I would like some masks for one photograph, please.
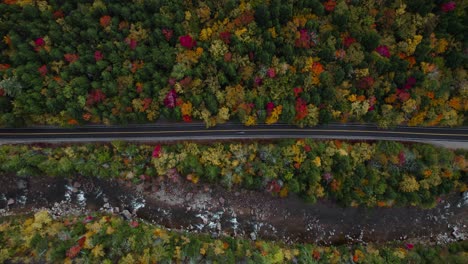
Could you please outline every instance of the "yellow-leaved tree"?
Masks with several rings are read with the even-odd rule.
[[[230,86],[226,87],[226,106],[232,109],[236,107],[245,100],[244,99],[245,94],[243,86],[239,84],[235,86]]]
[[[230,116],[229,109],[229,108],[224,106],[220,108],[218,112],[217,117],[216,119],[217,123],[224,123],[228,121]]]
[[[404,192],[412,192],[417,191],[419,190],[420,186],[418,182],[414,176],[406,175],[404,175],[403,179],[400,183],[400,190]]]
[[[366,161],[370,160],[373,156],[375,152],[375,148],[376,149],[374,144],[372,145],[365,143],[357,143],[355,144],[354,144],[350,154],[352,158],[353,164],[355,166]]]
[[[279,105],[274,108],[269,116],[267,116],[265,123],[268,124],[273,124],[277,122],[278,121],[283,109],[282,105]]]

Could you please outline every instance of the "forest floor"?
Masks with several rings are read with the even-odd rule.
[[[214,237],[226,235],[257,239],[281,240],[287,243],[302,242],[331,245],[374,242],[379,243],[398,240],[414,243],[441,244],[468,238],[468,195],[453,194],[442,198],[435,208],[427,209],[405,207],[401,208],[377,208],[351,207],[343,208],[328,200],[320,200],[314,204],[308,204],[296,196],[284,198],[274,197],[269,193],[235,188],[229,191],[219,186],[191,183],[181,178],[175,181],[149,181],[136,185],[128,181],[94,179],[82,177],[67,179],[52,177],[19,177],[11,175],[0,175],[0,216],[31,212],[46,208],[55,216],[74,214],[90,214],[97,211],[102,211],[121,215],[125,218],[139,219],[174,229],[195,232],[209,233]]]

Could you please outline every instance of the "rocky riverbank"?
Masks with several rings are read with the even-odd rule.
[[[9,175],[0,175],[0,208],[2,216],[23,212],[35,211],[40,208],[46,208],[54,215],[80,214],[103,211],[119,214],[126,218],[138,218],[174,229],[188,230],[194,232],[209,233],[213,236],[226,235],[245,237],[253,240],[260,239],[282,240],[289,243],[302,242],[329,245],[363,243],[380,243],[397,240],[422,243],[441,244],[459,240],[465,240],[468,235],[468,203],[466,198],[456,193],[441,199],[437,206],[431,209],[409,208],[342,208],[329,201],[322,200],[314,204],[307,204],[297,197],[279,198],[261,192],[237,189],[229,191],[220,187],[186,182],[158,181],[149,181],[136,185],[128,181],[93,179],[82,177],[69,179],[50,177],[20,177]]]

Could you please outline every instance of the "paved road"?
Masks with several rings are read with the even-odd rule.
[[[0,143],[26,142],[69,141],[104,141],[121,139],[126,140],[176,140],[209,139],[250,138],[312,138],[331,139],[335,138],[348,139],[389,140],[431,142],[446,142],[464,147],[468,145],[468,127],[454,128],[443,128],[399,127],[388,130],[379,129],[375,125],[363,124],[333,124],[307,128],[299,128],[295,126],[279,124],[269,125],[260,125],[253,127],[246,127],[241,124],[229,123],[206,129],[203,123],[161,123],[152,125],[151,124],[122,126],[87,126],[72,128],[44,127],[18,128],[0,128]]]

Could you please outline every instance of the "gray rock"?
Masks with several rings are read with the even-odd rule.
[[[18,189],[23,189],[27,188],[27,182],[24,180],[21,179],[17,181],[17,185]]]
[[[123,210],[122,213],[122,214],[124,217],[125,218],[128,220],[130,220],[132,218],[132,214],[127,210]]]
[[[453,230],[452,235],[458,240],[465,240],[466,238],[465,234],[461,233],[460,230],[456,225],[454,228],[453,226]]]
[[[255,232],[251,232],[250,235],[251,240],[255,241],[257,238],[256,233]]]
[[[459,208],[463,206],[468,206],[468,191],[465,191],[462,195],[462,197],[460,201],[457,205],[458,209]]]

